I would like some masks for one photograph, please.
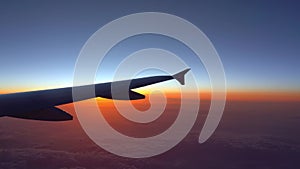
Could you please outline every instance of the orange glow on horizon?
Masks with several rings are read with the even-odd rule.
[[[123,117],[118,111],[118,110],[114,104],[114,102],[118,102],[118,105],[125,109],[129,102],[138,110],[142,112],[148,110],[151,105],[149,101],[149,96],[146,95],[145,99],[129,101],[121,101],[102,98],[96,98],[97,104],[103,115],[108,122],[118,131],[127,135],[138,137],[148,137],[159,133],[163,131],[170,126],[177,116],[180,105],[180,93],[175,93],[169,92],[165,94],[167,101],[166,108],[162,115],[155,123],[147,124],[138,124],[130,122]],[[232,101],[248,101],[252,106],[251,101],[256,102],[267,102],[272,101],[279,102],[300,101],[300,92],[293,93],[283,92],[259,92],[255,91],[251,92],[229,91],[226,100],[228,104]],[[202,91],[204,92],[200,92],[201,100],[200,104],[203,104],[204,108],[208,110],[210,104],[209,104],[211,93],[207,91]],[[76,120],[76,115],[73,102],[68,104],[64,105],[57,106],[64,110],[73,115]],[[90,99],[85,101],[77,102],[82,106],[94,106],[94,99]],[[156,103],[154,98],[153,102]]]
[[[227,96],[226,100],[239,101],[300,101],[300,91],[271,91],[255,90],[251,91],[247,90],[246,91],[240,90],[229,90],[231,91],[227,91],[226,97]],[[14,89],[0,90],[0,94],[5,94],[21,92],[31,91],[42,90],[46,90],[43,88],[27,89],[23,88],[25,89],[17,88],[19,89]],[[199,92],[201,100],[209,100],[211,97],[211,92],[208,90],[203,90]],[[180,95],[179,91],[175,90],[177,91],[165,91],[164,94],[169,98],[178,98]],[[135,91],[145,95],[149,95],[150,91],[151,90],[137,89],[133,91]],[[137,103],[140,101],[133,101]],[[187,91],[189,92],[187,93],[191,92],[193,91]]]
[[[239,91],[231,90],[226,92],[226,100],[231,101],[300,101],[300,92],[296,91],[295,92],[289,91],[261,91],[257,90],[249,91],[250,90],[244,91]],[[211,95],[212,93],[208,90],[204,90],[206,91],[200,91],[199,93],[201,101],[202,100],[209,100],[211,99]],[[176,92],[172,92],[170,91],[165,93],[168,98],[176,98],[180,97],[180,93]],[[150,92],[145,92],[142,94],[148,95],[149,93]],[[218,91],[216,95],[216,99],[218,99]]]

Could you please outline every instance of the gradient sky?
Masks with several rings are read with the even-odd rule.
[[[173,14],[190,21],[201,29],[213,43],[220,56],[224,66],[229,89],[244,90],[267,90],[300,91],[300,56],[300,24],[299,20],[300,14],[300,3],[296,1],[213,1],[131,1],[127,2],[123,1],[48,1],[7,1],[0,1],[0,91],[28,90],[68,86],[72,85],[74,66],[78,55],[83,45],[92,34],[107,23],[122,16],[138,12],[163,12]],[[120,45],[119,50],[112,51],[110,59],[117,61],[128,52],[147,47],[159,47],[173,51],[177,54],[185,50],[183,45],[178,44],[175,40],[149,35],[142,37],[134,37]],[[193,70],[193,59],[188,56],[182,56]],[[96,82],[107,81],[111,75],[106,70],[104,78],[99,78]],[[199,68],[198,72],[200,77],[203,69]],[[203,73],[203,79],[208,79]],[[121,49],[124,45],[126,50]]]

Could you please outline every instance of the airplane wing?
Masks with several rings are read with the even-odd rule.
[[[125,100],[132,100],[143,99],[146,97],[139,93],[132,91],[131,89],[142,87],[169,80],[176,79],[180,84],[184,85],[184,75],[191,69],[186,69],[171,76],[159,76],[147,77],[129,80],[120,81],[90,85],[71,87],[55,89],[44,90],[9,94],[0,95],[0,116],[6,116],[18,118],[35,120],[54,121],[61,121],[72,120],[72,116],[65,112],[55,107],[56,106],[73,102],[78,101],[84,100],[96,97],[101,97],[110,99]],[[95,95],[84,95],[73,101],[72,90],[89,88],[92,87],[95,89]],[[116,90],[113,95],[111,91],[113,86]]]

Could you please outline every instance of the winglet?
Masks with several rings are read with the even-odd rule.
[[[173,78],[177,80],[181,85],[184,85],[185,83],[185,78],[184,77],[186,73],[191,69],[189,68],[186,69],[180,72],[173,75]]]

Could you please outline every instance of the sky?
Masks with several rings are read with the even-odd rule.
[[[296,1],[230,1],[116,1],[31,1],[7,1],[0,1],[0,91],[4,92],[32,90],[59,87],[71,86],[73,81],[73,74],[76,60],[82,47],[91,35],[100,28],[111,21],[126,15],[139,12],[162,12],[176,15],[187,20],[195,25],[204,32],[214,45],[223,63],[229,90],[256,90],[279,91],[300,91],[300,80],[299,76],[300,70],[300,34],[299,9],[300,3]],[[195,63],[191,51],[179,42],[170,38],[152,35],[146,35],[131,38],[120,43],[107,55],[106,67],[110,67],[135,50],[151,47],[161,47],[181,56],[191,68],[195,70],[202,85],[207,86],[209,80],[203,68]],[[96,82],[108,81],[112,76],[111,72],[103,66],[104,70],[97,74]]]

